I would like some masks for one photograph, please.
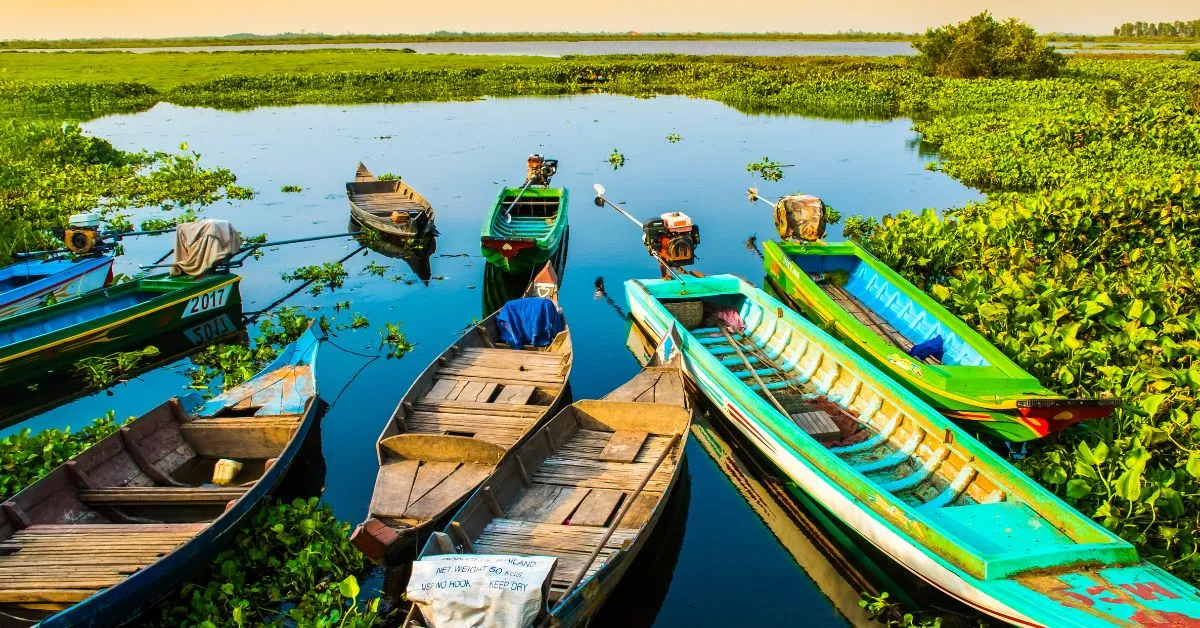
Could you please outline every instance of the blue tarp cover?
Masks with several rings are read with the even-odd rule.
[[[943,360],[944,355],[943,338],[939,334],[927,340],[914,346],[908,351],[909,355],[917,359],[922,360],[932,356],[940,362]]]
[[[530,297],[511,301],[505,304],[497,316],[497,322],[501,337],[512,349],[519,349],[525,345],[541,347],[550,345],[558,333],[564,330],[565,324],[562,315],[551,300],[538,297]]]

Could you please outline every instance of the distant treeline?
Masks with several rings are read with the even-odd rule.
[[[1139,21],[1130,23],[1125,23],[1113,28],[1113,35],[1119,37],[1148,37],[1194,39],[1200,39],[1200,19],[1196,20],[1152,23]]]

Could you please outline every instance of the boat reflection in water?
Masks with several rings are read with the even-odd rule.
[[[689,386],[697,403],[697,412],[692,428],[692,439],[700,445],[777,540],[807,574],[842,616],[854,625],[870,625],[875,623],[858,604],[861,592],[876,594],[886,590],[891,600],[913,607],[921,605],[918,601],[930,601],[942,607],[958,606],[910,575],[839,524],[801,491],[777,480],[782,474],[775,472],[742,444],[738,437],[718,422],[721,415],[712,410],[707,399],[697,393],[689,380]],[[641,365],[647,363],[654,350],[654,344],[637,323],[630,320],[627,347]]]
[[[501,308],[506,302],[521,297],[533,278],[532,274],[523,272],[517,273],[509,272],[491,263],[484,263],[482,317],[486,318]],[[569,237],[569,229],[564,235],[550,262],[561,283],[565,275]]]
[[[132,370],[121,374],[122,380],[127,380],[189,356],[211,345],[224,342],[245,342],[247,336],[239,305],[184,328],[171,331],[152,339],[146,345],[158,349],[157,355],[148,356]],[[4,427],[45,412],[79,398],[99,391],[76,371],[65,370],[47,374],[37,379],[0,390],[0,427]],[[108,355],[103,350],[80,357],[84,358]]]
[[[390,237],[372,229],[361,230],[352,220],[348,229],[360,232],[356,237],[362,245],[377,253],[393,259],[400,259],[406,262],[419,280],[427,286],[432,276],[431,258],[436,251],[436,231],[412,238],[400,238]]]

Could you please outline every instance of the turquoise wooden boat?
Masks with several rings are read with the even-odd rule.
[[[625,283],[632,317],[652,336],[661,336],[671,323],[688,330],[680,335],[686,373],[744,439],[831,514],[910,571],[955,598],[998,619],[1020,626],[1106,626],[1193,625],[1200,620],[1200,591],[1139,558],[1134,547],[1071,508],[858,355],[766,293],[733,275],[678,281],[648,280]]]
[[[52,301],[62,301],[102,287],[112,280],[112,258],[107,256],[94,256],[76,260],[64,259],[34,260],[20,261],[0,269],[0,319],[38,308]]]

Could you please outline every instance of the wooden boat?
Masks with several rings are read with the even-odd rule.
[[[366,521],[357,527],[351,539],[364,554],[376,562],[390,564],[415,559],[419,541],[442,526],[446,519],[493,470],[508,450],[522,442],[560,406],[574,359],[569,329],[562,331],[548,347],[513,349],[500,342],[496,313],[474,326],[431,363],[402,398],[376,442],[380,467]],[[547,264],[527,290],[526,295],[552,299],[557,304],[558,277]]]
[[[1200,621],[1200,595],[1195,589],[1138,557],[1136,549],[1058,499],[857,354],[772,297],[735,276],[723,275],[679,281],[648,280],[625,283],[632,316],[648,333],[661,335],[670,324],[682,327],[673,310],[692,324],[681,336],[685,372],[746,441],[833,516],[916,575],[955,598],[998,619],[1020,626],[1151,625]]]
[[[490,554],[557,557],[547,600],[550,611],[538,626],[585,626],[599,609],[643,547],[662,514],[679,479],[692,413],[677,358],[671,366],[649,367],[601,400],[580,400],[561,411],[509,457],[457,513],[444,531],[434,534],[425,545],[421,558],[443,554]]]
[[[281,482],[315,420],[319,405],[313,369],[319,341],[311,328],[254,378],[205,403],[197,395],[168,401],[74,457],[13,497],[0,508],[0,611],[10,616],[36,618],[50,614],[40,626],[109,626],[123,624],[176,588],[198,568],[208,563],[235,534],[237,525]],[[221,458],[243,463],[242,469],[224,486],[212,484],[214,468]]]
[[[565,188],[531,187],[525,189],[504,187],[497,195],[482,229],[481,238],[481,251],[487,261],[507,272],[516,273],[531,273],[558,255],[560,248],[565,248],[568,228],[568,192]],[[504,211],[511,205],[509,212]]]
[[[1116,399],[1069,399],[1046,388],[982,336],[908,281],[853,243],[820,244],[768,243],[763,244],[767,280],[775,295],[820,325],[933,407],[969,427],[1009,441],[1026,441],[1042,437],[1084,420],[1108,416],[1116,406]],[[945,352],[941,360],[930,357],[922,361],[907,355],[914,344],[941,336]]]
[[[76,260],[58,259],[21,261],[0,269],[0,320],[53,302],[66,300],[107,285],[112,279],[113,258],[105,256],[94,256]]]
[[[0,387],[10,386],[70,364],[86,354],[111,353],[146,341],[160,334],[180,328],[191,328],[216,313],[240,307],[239,276],[219,273],[199,277],[159,275],[135,280],[92,292],[78,298],[44,307],[0,321]]]
[[[374,229],[388,236],[404,238],[418,237],[434,232],[434,212],[429,202],[409,186],[400,180],[379,180],[360,162],[354,180],[345,184],[352,219],[361,225]]]

